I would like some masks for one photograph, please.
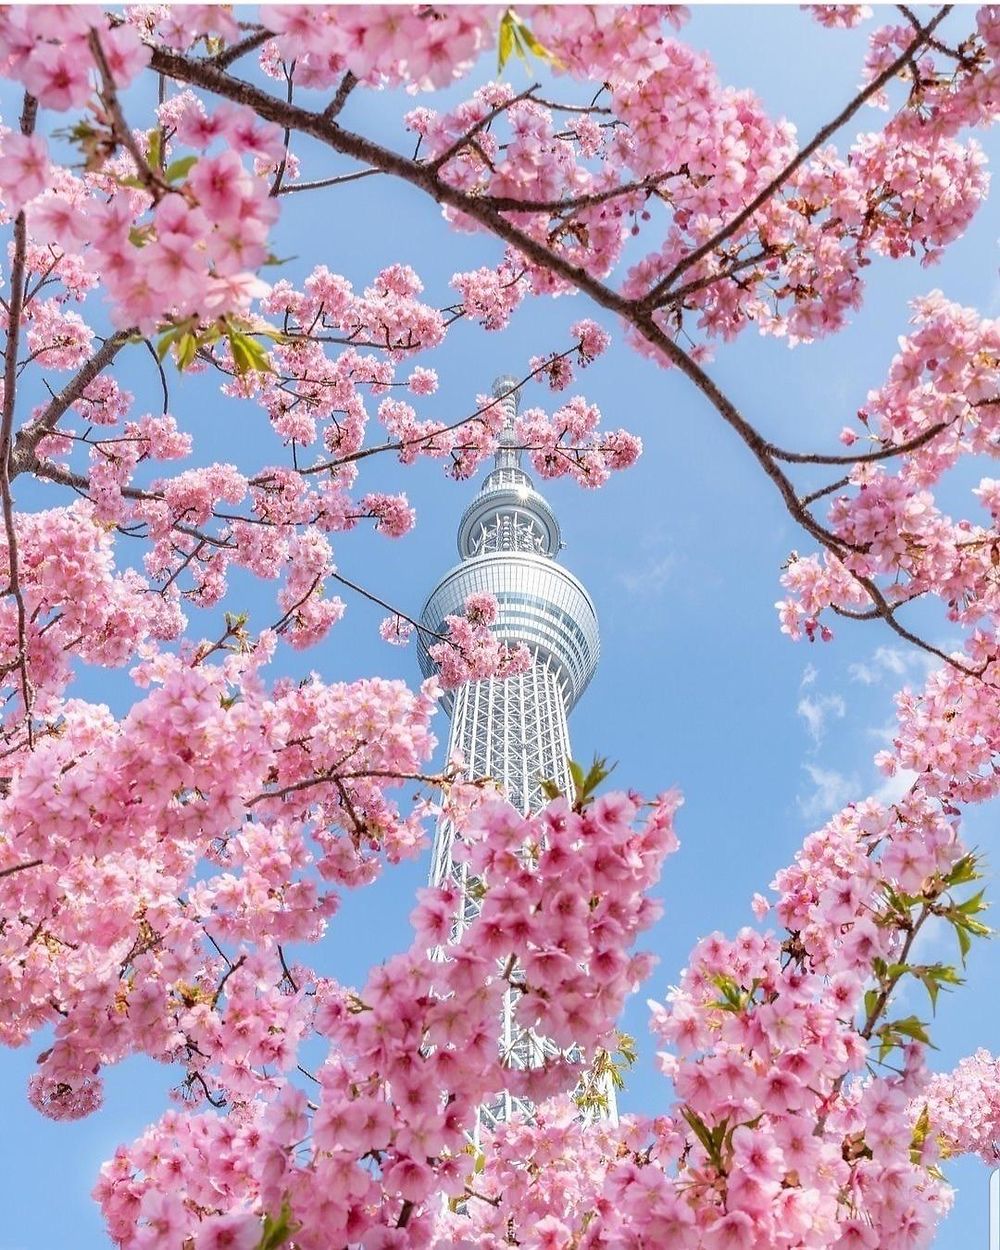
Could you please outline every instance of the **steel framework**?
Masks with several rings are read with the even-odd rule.
[[[460,612],[469,593],[489,591],[497,598],[500,611],[493,633],[510,644],[524,643],[532,654],[531,670],[515,678],[467,683],[444,700],[451,717],[448,758],[459,752],[470,778],[491,777],[500,784],[511,803],[526,814],[543,806],[542,779],[552,779],[564,793],[570,793],[568,715],[593,676],[599,657],[599,634],[595,606],[581,583],[555,560],[562,545],[557,518],[522,467],[520,450],[514,444],[514,421],[517,413],[516,380],[502,376],[494,384],[493,395],[505,398],[506,415],[494,466],[461,519],[458,532],[459,563],[443,576],[423,607],[421,624],[439,633],[446,615]],[[462,900],[452,934],[456,938],[477,914],[481,895],[463,865],[453,862],[454,826],[443,820],[436,831],[430,878],[432,885],[453,881],[460,889]],[[502,1059],[511,1067],[527,1069],[560,1052],[553,1042],[517,1025],[514,1008],[517,1000],[516,984],[506,993],[501,1036]],[[480,1111],[480,1122],[489,1128],[519,1112],[532,1115],[528,1101],[505,1091]],[[606,1114],[616,1120],[614,1088],[610,1081],[601,1081]],[[433,662],[423,649],[420,661],[426,676],[433,671]]]

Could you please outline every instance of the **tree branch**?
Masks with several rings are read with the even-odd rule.
[[[650,291],[642,302],[646,308],[655,307],[662,296],[678,277],[738,231],[833,134],[845,124],[911,60],[919,47],[926,43],[935,28],[951,10],[952,4],[942,7],[926,26],[920,27],[914,41],[864,89],[833,119],[819,130],[814,136],[755,197],[749,204],[714,235],[679,261]]]
[[[20,581],[19,560],[11,486],[12,435],[17,389],[17,357],[25,288],[27,233],[24,209],[17,214],[14,224],[13,258],[11,267],[7,333],[4,356],[4,389],[2,413],[0,420],[0,493],[7,546],[9,592],[15,600],[17,616],[18,646],[16,664],[21,676],[21,690],[29,749],[35,747],[32,720],[33,690],[28,671],[27,640],[27,612]],[[33,133],[37,116],[37,100],[25,92],[20,119],[20,132],[26,136]]]
[[[106,340],[95,354],[85,363],[71,380],[49,403],[40,415],[22,427],[16,436],[12,457],[12,478],[22,472],[32,470],[35,450],[43,437],[52,432],[62,416],[83,394],[87,387],[111,362],[122,348],[137,332],[134,327],[118,332]]]

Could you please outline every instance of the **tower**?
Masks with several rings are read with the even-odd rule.
[[[496,597],[500,611],[492,632],[505,643],[526,645],[533,661],[528,672],[505,680],[470,681],[445,697],[451,721],[447,756],[460,752],[469,777],[491,777],[501,785],[509,801],[526,815],[545,805],[541,780],[552,779],[563,793],[572,793],[568,715],[593,677],[599,654],[599,630],[594,605],[580,581],[555,560],[562,544],[556,515],[524,471],[513,428],[518,406],[515,378],[500,377],[492,389],[507,411],[493,468],[461,518],[458,531],[459,562],[442,577],[423,608],[421,624],[440,633],[446,615],[460,613],[469,594],[487,592]],[[430,878],[432,884],[456,883],[463,898],[455,926],[456,935],[474,918],[479,906],[464,866],[452,862],[454,827],[444,820],[436,830]],[[501,1038],[505,1061],[518,1068],[537,1066],[546,1055],[559,1053],[552,1042],[514,1024],[515,989],[507,990]],[[527,1102],[506,1092],[480,1111],[486,1125],[509,1119],[514,1110],[531,1111]],[[615,1116],[614,1093],[609,1081],[603,1091],[610,1115]],[[422,648],[420,662],[426,676],[433,672],[434,663]]]

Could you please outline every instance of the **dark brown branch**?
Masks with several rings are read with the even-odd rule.
[[[44,861],[39,859],[23,862],[0,870],[0,878],[5,878],[21,871],[42,865]]]
[[[15,600],[17,616],[18,646],[16,665],[21,675],[21,690],[29,749],[33,749],[34,743],[32,720],[33,690],[28,670],[27,613],[20,581],[19,558],[11,486],[12,436],[17,387],[17,359],[26,277],[27,234],[25,213],[22,209],[15,218],[7,333],[4,357],[4,391],[2,413],[0,421],[0,491],[7,548],[8,590]],[[37,115],[37,100],[25,92],[20,119],[21,135],[33,134]]]
[[[88,35],[88,44],[101,79],[100,98],[109,118],[115,140],[128,151],[135,166],[137,176],[155,203],[173,189],[149,164],[139,147],[121,109],[114,78],[101,43],[98,31],[92,28]]]
[[[220,999],[227,981],[246,961],[246,955],[244,954],[239,956],[235,962],[231,963],[223,975],[212,999],[212,1008],[216,1007]]]
[[[849,465],[879,461],[904,455],[923,446],[952,425],[954,421],[944,421],[935,424],[909,440],[871,452],[852,455],[846,454],[802,453],[791,451],[769,444],[771,455],[775,458],[789,463],[827,465]]]
[[[287,166],[291,133],[290,127],[286,126],[283,133],[283,150],[269,194],[273,197],[279,194]],[[293,98],[294,88],[294,71],[295,65],[294,60],[291,65],[285,67],[285,75],[287,87],[286,92],[286,101],[290,104]]]
[[[273,37],[271,32],[262,28],[249,35],[242,40],[225,49],[213,58],[213,63],[221,69],[225,69],[243,56],[261,46]]]
[[[358,80],[351,71],[347,71],[341,81],[333,98],[322,114],[326,120],[333,120],[341,113],[351,92],[357,84]]]
[[[162,411],[165,416],[169,409],[169,390],[165,372],[161,361],[150,339],[147,337],[143,340],[157,368],[160,381],[163,403]]]
[[[83,394],[87,387],[110,363],[121,349],[137,333],[133,327],[119,332],[108,338],[62,390],[55,395],[40,415],[22,427],[16,436],[12,459],[12,476],[33,469],[34,452],[42,438],[53,431],[61,417]]]
[[[552,214],[558,214],[571,209],[581,209],[595,206],[626,195],[643,192],[651,193],[661,182],[678,175],[673,170],[641,180],[609,188],[602,191],[588,193],[560,200],[537,200],[523,199],[513,196],[496,196],[488,194],[478,197],[481,202],[498,211],[548,212]]]

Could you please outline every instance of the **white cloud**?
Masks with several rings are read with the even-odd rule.
[[[801,698],[797,707],[797,714],[805,720],[807,729],[815,744],[819,745],[825,733],[828,718],[842,719],[846,712],[846,703],[839,694],[813,696],[806,695]]]
[[[936,962],[957,963],[959,958],[959,949],[952,925],[942,917],[932,915],[925,920],[915,938],[909,954],[909,962],[919,964],[932,964]]]
[[[662,556],[649,559],[644,565],[619,573],[618,579],[627,594],[636,597],[652,598],[660,596],[672,576],[677,562],[672,552]]]
[[[910,650],[880,645],[868,661],[851,664],[848,671],[852,680],[868,685],[878,684],[888,675],[898,678],[914,672],[921,676],[926,676],[930,671],[938,666],[938,660],[925,652],[915,649]]]
[[[912,770],[901,769],[894,775],[886,778],[878,788],[874,791],[873,796],[878,802],[888,806],[902,798],[917,779],[918,774]]]
[[[807,663],[804,669],[800,682],[800,690],[814,683],[818,674],[818,670],[811,663]]]
[[[814,788],[811,794],[797,797],[797,804],[802,815],[809,821],[820,821],[846,805],[851,799],[858,796],[859,784],[856,775],[847,776],[833,769],[825,769],[810,763],[806,763],[802,766],[809,776]]]

